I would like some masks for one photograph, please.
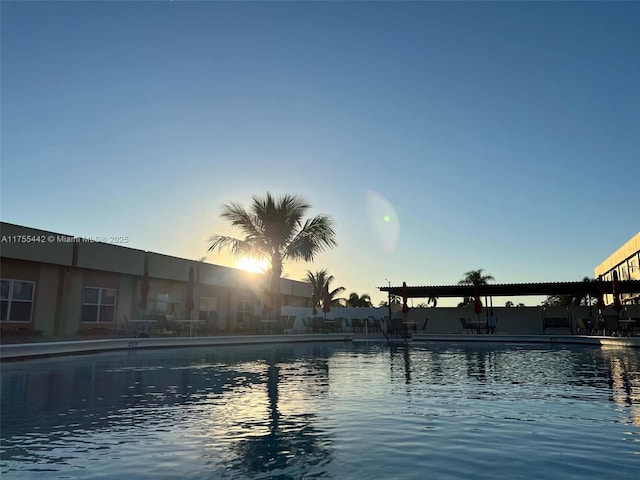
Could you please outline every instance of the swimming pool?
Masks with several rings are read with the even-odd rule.
[[[189,348],[107,353],[12,362],[2,365],[1,470],[3,479],[57,478],[74,479],[148,478],[161,479],[275,478],[394,479],[529,479],[635,478],[640,464],[640,350],[571,346],[428,343],[393,349],[383,345],[345,342]]]

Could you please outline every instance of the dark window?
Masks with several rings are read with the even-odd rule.
[[[82,299],[83,299],[81,322],[89,322],[112,323],[115,319],[116,290],[114,289],[95,287],[84,287]]]
[[[35,282],[7,279],[1,279],[0,301],[0,320],[8,322],[31,322],[33,307],[33,301],[35,286]]]

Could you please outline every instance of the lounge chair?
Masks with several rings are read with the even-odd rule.
[[[580,317],[576,317],[576,324],[577,328],[576,333],[578,334],[592,335],[594,332],[593,326],[590,320],[584,319]]]
[[[175,318],[171,315],[163,315],[160,317],[161,335],[164,336],[178,336],[179,333],[177,324],[174,322]]]

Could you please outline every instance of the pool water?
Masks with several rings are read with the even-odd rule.
[[[640,350],[570,346],[428,343],[393,349],[385,345],[347,342],[145,350],[29,360],[2,364],[0,471],[3,479],[144,479],[286,479],[321,478],[344,479],[567,479],[636,478],[640,467]]]

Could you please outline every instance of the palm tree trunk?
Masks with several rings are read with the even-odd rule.
[[[282,272],[282,261],[279,259],[272,259],[271,266],[272,266],[271,273],[271,282],[270,289],[272,305],[274,314],[276,319],[280,318],[281,310],[280,280]]]

